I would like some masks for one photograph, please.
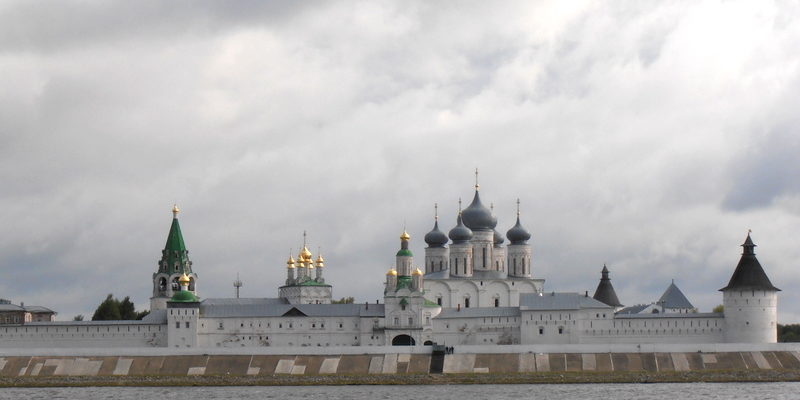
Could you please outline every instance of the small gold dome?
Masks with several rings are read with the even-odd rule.
[[[324,267],[324,260],[321,254],[317,257],[316,262],[317,267]]]
[[[402,240],[406,240],[406,241],[410,239],[411,238],[410,236],[405,229],[404,229],[403,233],[400,235],[400,239]]]
[[[301,254],[301,257],[306,261],[310,261],[312,258],[312,253],[304,246],[300,254]]]
[[[181,277],[179,278],[178,282],[182,285],[187,285],[191,282],[190,277],[183,273]]]
[[[174,204],[173,208],[172,209],[172,214],[173,212],[174,216],[178,216],[177,215],[180,211],[179,206],[178,208],[177,204]]]
[[[417,276],[423,275],[423,272],[418,268],[416,268],[412,273],[412,275]]]
[[[295,267],[295,260],[290,254],[290,256],[286,263],[287,264],[287,268],[292,269],[296,268]]]
[[[397,271],[393,268],[392,268],[385,274],[388,276],[397,276]]]

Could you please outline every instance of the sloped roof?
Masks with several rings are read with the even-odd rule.
[[[40,306],[24,306],[25,311],[33,313],[54,313],[56,312],[46,307]]]
[[[677,286],[672,282],[665,291],[659,299],[657,303],[661,305],[665,308],[689,308],[687,309],[695,308],[687,298]]]
[[[583,294],[575,293],[557,293],[556,292],[539,294],[535,293],[526,293],[520,294],[520,310],[572,310],[592,308],[608,309],[612,307],[593,298]]]
[[[279,317],[294,309],[309,317],[332,317],[341,316],[380,317],[384,315],[384,304],[369,304],[367,308],[366,304],[288,304],[278,299],[212,299],[204,301],[200,304],[200,312],[203,317]],[[238,302],[234,300],[245,300]]]
[[[470,307],[468,308],[462,308],[459,310],[456,308],[443,308],[441,312],[433,319],[469,318],[490,317],[517,317],[521,315],[518,307]]]
[[[625,315],[638,314],[640,313],[650,305],[644,304],[639,304],[637,305],[630,306],[622,309],[617,312],[616,315]]]
[[[724,318],[724,313],[659,313],[623,314],[617,313],[615,315],[615,319],[665,319],[674,318],[679,319],[702,318]]]
[[[719,290],[721,291],[732,290],[758,290],[781,291],[777,288],[770,281],[755,255],[754,248],[756,246],[748,234],[747,238],[742,246],[744,250],[737,266],[727,286]]]

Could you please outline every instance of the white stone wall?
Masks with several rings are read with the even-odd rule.
[[[445,247],[427,247],[425,250],[425,274],[446,270],[449,268],[449,249]]]
[[[456,318],[434,319],[433,326],[433,338],[436,343],[450,346],[457,345],[476,345],[519,344],[520,340],[519,329],[520,317],[481,317],[479,318]]]
[[[280,288],[279,297],[284,298],[291,304],[330,304],[332,296],[332,286],[313,286],[315,285],[303,286],[298,285],[296,286],[284,286]]]
[[[470,298],[469,307],[495,307],[495,299],[499,300],[499,307],[512,306],[519,306],[519,296],[523,293],[536,293],[542,290],[544,280],[506,280],[498,279],[494,280],[462,279],[426,279],[424,283],[425,295],[430,301],[437,302],[438,297],[442,299],[442,307],[449,308],[466,307],[465,299]]]
[[[777,339],[777,292],[772,291],[726,290],[723,294],[724,316],[728,328],[725,335],[725,341],[732,343],[775,343]]]
[[[199,322],[198,341],[200,347],[310,347],[367,346],[384,345],[383,318],[341,317],[288,317],[232,318],[201,318]]]
[[[468,242],[463,244],[451,244],[449,250],[449,256],[450,260],[449,265],[449,272],[451,276],[467,277],[472,275],[473,267],[472,261],[473,259],[472,247]]]
[[[168,347],[187,347],[189,348],[198,346],[198,330],[199,308],[179,308],[173,307],[167,309],[167,329]]]
[[[507,246],[507,270],[509,276],[526,277],[532,277],[532,249],[530,245],[526,244],[519,244],[517,245],[511,245]]]
[[[474,270],[493,270],[492,264],[493,260],[493,240],[494,236],[493,231],[474,231],[472,240],[469,242],[472,246],[472,264]]]
[[[6,327],[0,328],[0,347],[5,348],[72,348],[89,347],[93,348],[104,347],[159,347],[166,346],[166,326],[159,324],[114,324],[104,325],[75,322],[75,324],[48,324]]]

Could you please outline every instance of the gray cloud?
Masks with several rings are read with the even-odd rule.
[[[522,198],[523,223],[534,232],[535,276],[547,278],[546,290],[594,290],[602,263],[607,262],[623,303],[654,301],[673,278],[695,304],[707,310],[722,301],[718,292],[733,270],[746,229],[754,229],[760,259],[777,286],[786,289],[800,285],[792,270],[800,202],[795,183],[797,143],[793,135],[798,31],[787,15],[798,17],[797,9],[787,5],[627,3],[610,6],[518,3],[502,8],[479,2],[452,7],[427,3],[179,3],[61,3],[45,7],[14,1],[0,8],[0,68],[6,78],[0,96],[0,235],[1,291],[12,300],[54,306],[62,319],[90,311],[108,293],[131,296],[140,308],[148,305],[151,277],[165,240],[173,201],[182,205],[181,221],[203,297],[230,296],[237,272],[243,278],[245,296],[274,296],[285,276],[284,261],[290,249],[297,251],[306,229],[314,252],[321,245],[335,296],[355,295],[361,302],[381,297],[383,272],[391,265],[404,221],[419,263],[424,253],[421,237],[432,227],[432,204],[438,201],[443,229],[453,227],[459,197],[470,202],[473,168],[480,167],[483,201],[494,202],[503,232],[513,225],[515,198]],[[788,290],[781,293],[781,322],[800,321],[799,299]]]

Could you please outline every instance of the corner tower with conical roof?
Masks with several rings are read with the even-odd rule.
[[[173,218],[161,259],[158,263],[158,269],[153,275],[153,293],[150,306],[151,311],[156,310],[166,309],[168,300],[172,297],[174,293],[180,291],[180,278],[185,274],[189,279],[187,290],[196,296],[197,275],[192,270],[192,263],[189,259],[187,249],[182,234],[177,215],[181,211],[176,204],[172,208]]]
[[[592,298],[617,309],[623,307],[619,300],[609,277],[609,271],[604,264],[601,274],[601,279],[595,292]]]
[[[773,285],[757,259],[754,251],[755,245],[749,233],[743,245],[743,252],[739,262],[727,286],[722,287],[725,324],[725,341],[732,343],[777,343],[777,294],[780,290]]]

